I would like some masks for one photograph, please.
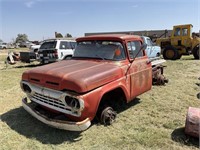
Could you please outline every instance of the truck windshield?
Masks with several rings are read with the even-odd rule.
[[[41,45],[40,49],[52,49],[56,47],[56,43],[58,42],[54,41],[48,41],[50,42],[45,42]]]
[[[74,52],[74,54],[73,58],[93,58],[105,60],[113,60],[117,61],[120,60],[124,60],[125,58],[125,54],[124,49],[121,43],[120,42],[112,41],[80,41],[82,42],[78,42]]]

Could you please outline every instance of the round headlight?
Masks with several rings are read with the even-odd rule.
[[[26,84],[23,83],[22,86],[23,90],[28,93],[31,93],[32,91],[30,87]]]
[[[78,99],[72,97],[66,96],[65,99],[66,104],[71,107],[74,108],[79,109],[80,108],[80,104],[78,100]]]

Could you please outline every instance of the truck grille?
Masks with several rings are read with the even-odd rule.
[[[69,111],[71,111],[69,107],[65,106],[61,100],[51,97],[46,96],[38,93],[36,91],[33,96],[32,94],[30,98],[30,99],[35,102],[39,104],[50,108],[64,113],[69,114]]]
[[[64,92],[51,89],[42,87],[35,84],[32,84],[25,81],[22,81],[21,83],[21,87],[23,90],[27,95],[30,100],[38,104],[59,112],[70,115],[78,117],[82,116],[81,115],[81,111],[83,110],[84,106],[84,102],[81,100],[74,98],[73,95],[68,94]],[[67,101],[66,103],[66,99],[67,97]],[[57,83],[52,83],[55,84]],[[33,79],[35,79],[34,77]],[[51,82],[50,84],[52,84]],[[69,103],[71,104],[68,104]],[[73,104],[75,105],[72,105]]]
[[[37,93],[35,93],[33,97],[34,98],[38,100],[47,104],[61,108],[65,108],[65,106],[62,102],[61,100],[50,97]]]

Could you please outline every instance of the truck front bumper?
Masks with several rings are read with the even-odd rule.
[[[22,101],[22,105],[24,109],[34,117],[36,118],[42,122],[50,126],[60,129],[62,129],[70,131],[83,131],[87,129],[91,124],[91,122],[89,118],[86,118],[85,120],[78,122],[67,121],[54,119],[49,118],[44,115],[40,114],[38,111],[34,110],[35,109],[31,107],[27,101],[27,98],[23,98]]]

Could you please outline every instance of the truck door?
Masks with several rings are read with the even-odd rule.
[[[182,34],[181,27],[174,27],[173,32],[173,34],[171,40],[171,44],[177,46],[181,46],[182,44]]]
[[[66,41],[61,41],[60,44],[58,52],[58,57],[60,60],[64,59],[65,55],[67,54],[68,42]]]
[[[191,43],[192,39],[190,26],[189,26],[182,27],[182,31],[181,29],[182,33],[182,37],[181,44],[186,47],[192,47],[192,41]]]
[[[129,72],[130,82],[130,87],[131,99],[132,99],[141,94],[151,89],[152,83],[152,70],[151,65],[152,64],[148,63],[147,55],[146,57],[144,51],[140,51],[141,43],[140,41],[130,41],[126,43],[128,44],[127,45],[129,56],[130,61],[133,61],[131,65],[130,66]],[[133,60],[134,58],[134,62]]]

